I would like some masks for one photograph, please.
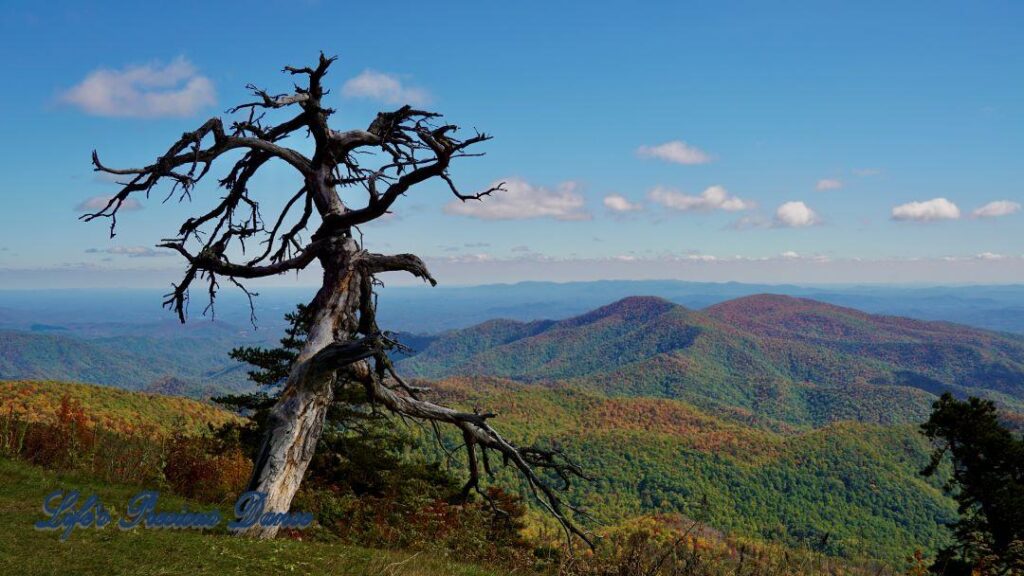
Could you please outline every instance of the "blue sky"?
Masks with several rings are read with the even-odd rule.
[[[665,278],[775,282],[1024,282],[1024,34],[1024,4],[1009,2],[750,2],[544,3],[421,3],[279,2],[225,3],[48,3],[6,2],[0,10],[0,41],[2,45],[4,170],[0,173],[0,287],[163,285],[182,269],[180,261],[151,248],[186,218],[218,198],[213,186],[198,190],[193,206],[149,200],[120,219],[117,239],[108,239],[104,223],[79,223],[76,206],[116,189],[90,172],[89,153],[95,147],[111,166],[149,162],[176,137],[245,98],[247,82],[284,92],[291,86],[280,67],[311,63],[320,50],[340,56],[329,77],[337,129],[365,127],[376,111],[414,101],[441,112],[456,123],[493,133],[485,158],[464,160],[452,172],[466,190],[508,180],[511,193],[467,210],[452,206],[443,186],[427,185],[402,201],[395,218],[365,229],[371,250],[421,253],[447,283],[467,284],[528,279]],[[291,175],[281,168],[253,183],[258,195],[271,207],[296,189]],[[316,281],[309,275],[281,283]]]

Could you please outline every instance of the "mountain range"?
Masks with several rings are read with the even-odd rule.
[[[569,319],[524,321],[500,319],[409,341],[416,350],[398,361],[399,370],[432,386],[449,404],[499,413],[494,423],[518,442],[553,442],[587,467],[595,483],[578,483],[569,494],[574,503],[613,521],[645,513],[678,512],[734,534],[814,547],[839,556],[903,559],[915,546],[933,550],[947,537],[943,525],[955,518],[955,508],[938,481],[926,481],[920,475],[932,448],[917,430],[939,393],[994,398],[1008,417],[1019,419],[1024,407],[1024,337],[954,324],[873,314],[813,300],[779,295],[751,295],[694,310],[657,297],[629,297]]]
[[[678,398],[721,415],[795,425],[818,425],[843,420],[883,423],[917,422],[926,415],[935,396],[944,392],[990,398],[1015,413],[1024,409],[1024,337],[946,323],[876,315],[811,300],[777,295],[756,295],[719,303],[698,312],[656,297],[631,297],[566,320],[525,322],[494,320],[420,341],[420,351],[400,361],[398,366],[409,375],[429,379],[458,375],[496,376],[526,382],[564,381],[615,395]]]
[[[658,297],[628,297],[582,314],[557,320],[493,320],[436,334],[399,335],[414,351],[396,358],[400,372],[426,382],[443,402],[466,409],[485,408],[500,414],[493,423],[517,443],[554,443],[584,465],[594,481],[574,484],[569,500],[612,524],[641,514],[679,513],[729,533],[811,547],[839,556],[881,558],[898,562],[917,547],[936,549],[947,535],[942,525],[955,518],[955,503],[941,491],[941,479],[924,480],[918,473],[928,462],[930,447],[916,429],[941,391],[994,398],[1009,418],[1024,422],[1024,337],[948,323],[871,314],[814,300],[778,295],[751,295],[692,309]],[[226,357],[232,345],[265,343],[269,337],[219,322],[191,323],[184,329],[171,323],[52,323],[0,333],[0,379],[27,378],[85,381],[159,393],[205,397],[215,392],[246,389],[244,367]],[[421,450],[442,461],[448,454],[424,435]],[[12,398],[24,398],[23,388],[40,391],[39,383],[9,383]],[[137,405],[92,391],[102,406]],[[48,406],[61,396],[61,384],[47,385]],[[458,446],[459,438],[445,437],[448,452]],[[514,478],[500,475],[497,481],[515,487]]]

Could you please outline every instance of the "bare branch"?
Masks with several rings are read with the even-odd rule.
[[[408,272],[434,286],[438,283],[431,275],[424,262],[418,256],[411,254],[385,255],[378,254],[366,254],[367,269],[370,273],[375,274],[392,271],[401,271]]]
[[[261,97],[260,101],[242,104],[228,109],[229,113],[234,113],[247,108],[268,108],[275,109],[280,108],[294,104],[305,102],[309,100],[309,95],[301,93],[295,94],[270,96],[267,92],[256,87],[251,84],[246,87],[251,90],[255,95]]]
[[[481,200],[495,192],[506,191],[505,182],[502,182],[494,186],[488,188],[483,191],[473,194],[464,194],[460,193],[452,179],[448,174],[442,174],[441,177],[448,185],[451,191],[458,199],[463,201],[476,200]]]
[[[307,246],[294,257],[271,264],[262,266],[254,266],[231,263],[223,255],[209,249],[195,255],[189,253],[179,241],[168,241],[158,245],[159,247],[168,248],[176,251],[187,259],[192,266],[201,271],[238,278],[257,278],[277,275],[290,271],[303,269],[315,259],[317,255],[318,243],[313,243]]]
[[[470,441],[481,448],[497,451],[504,461],[513,465],[526,481],[536,499],[562,526],[570,543],[574,535],[593,547],[593,542],[588,534],[579,528],[568,512],[586,516],[582,511],[564,502],[554,489],[538,475],[535,469],[551,470],[567,484],[570,477],[575,476],[584,478],[580,467],[566,458],[562,453],[537,447],[519,448],[506,440],[486,422],[495,414],[481,414],[461,412],[407,395],[403,395],[384,385],[382,379],[367,366],[353,365],[348,371],[355,380],[363,382],[369,396],[393,412],[412,418],[451,424],[459,428]]]

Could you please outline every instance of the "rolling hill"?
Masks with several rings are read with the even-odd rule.
[[[618,395],[678,398],[716,413],[816,426],[843,420],[884,423],[921,421],[935,396],[945,391],[989,397],[1016,411],[1024,407],[1024,338],[951,324],[872,315],[816,301],[783,296],[760,295],[736,299],[697,312],[655,297],[630,297],[577,317],[559,321],[520,322],[497,320],[440,335],[399,366],[408,373],[425,379],[467,374],[495,376],[527,382],[564,381]]]

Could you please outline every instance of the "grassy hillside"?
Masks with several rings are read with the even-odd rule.
[[[72,574],[83,576],[179,574],[316,574],[354,576],[387,574],[396,576],[485,575],[501,572],[461,563],[453,559],[425,553],[372,550],[338,543],[281,539],[270,541],[243,540],[221,533],[205,533],[189,530],[144,530],[122,531],[112,524],[101,530],[80,528],[75,530],[66,542],[59,542],[57,533],[34,530],[32,525],[43,518],[40,511],[43,496],[57,489],[80,489],[84,495],[95,493],[116,515],[140,489],[98,482],[76,475],[61,475],[0,457],[0,573],[33,576]],[[160,509],[176,511],[187,505],[192,510],[208,510],[210,505],[187,502],[177,497],[161,494]],[[222,508],[222,515],[230,518],[230,509]]]
[[[159,432],[168,432],[178,427],[198,432],[210,425],[219,426],[239,418],[235,415],[211,404],[185,398],[133,392],[114,388],[55,381],[0,381],[0,414],[11,414],[31,420],[46,421],[53,420],[64,397],[81,405],[92,424],[116,431],[128,432],[144,429],[149,429]]]
[[[792,424],[817,426],[849,419],[882,424],[919,421],[926,416],[935,394],[948,390],[994,398],[1010,408],[1024,409],[1024,339],[945,323],[932,323],[877,316],[807,300],[775,296],[758,296],[727,302],[699,313],[654,297],[631,297],[581,316],[557,322],[518,323],[500,320],[439,336],[417,354],[401,361],[401,369],[422,377],[435,378],[453,375],[490,375],[530,382],[561,380],[619,395],[678,398],[723,415],[737,411]]]

